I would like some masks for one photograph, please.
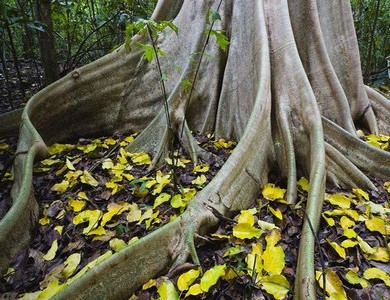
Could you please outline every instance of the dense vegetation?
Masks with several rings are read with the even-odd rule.
[[[109,52],[124,41],[126,24],[139,18],[146,18],[152,13],[156,0],[130,0],[122,1],[90,0],[86,1],[74,0],[9,0],[0,2],[0,47],[2,76],[1,80],[10,81],[9,68],[15,69],[22,95],[26,87],[26,76],[34,75],[35,84],[43,87],[44,81],[40,72],[41,58],[39,42],[43,33],[53,34],[54,38],[53,48],[55,64],[58,68],[53,78],[49,78],[45,83],[49,83],[59,76],[63,76],[71,70],[82,65],[95,60]],[[364,74],[366,80],[375,80],[375,76],[369,76],[374,72],[383,71],[387,66],[386,57],[390,50],[390,34],[388,30],[390,26],[390,2],[383,0],[350,0],[354,10],[355,25],[359,43]],[[49,5],[53,33],[47,23],[48,19],[39,18],[40,10],[45,9],[45,5]],[[35,70],[27,75],[22,71],[22,59],[28,59],[30,68]]]

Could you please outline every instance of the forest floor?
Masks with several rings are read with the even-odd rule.
[[[57,291],[76,279],[97,263],[179,216],[193,196],[209,182],[221,167],[219,160],[211,159],[195,166],[179,150],[174,169],[169,159],[164,167],[147,173],[150,157],[148,153],[127,153],[124,147],[134,139],[134,133],[123,136],[92,138],[86,137],[69,144],[55,144],[50,147],[51,157],[34,165],[34,186],[40,207],[39,221],[29,248],[16,255],[7,274],[0,279],[0,298],[14,299],[23,295],[28,299],[34,298],[47,299]],[[300,232],[305,217],[304,210],[309,184],[305,178],[299,179],[297,205],[288,205],[283,199],[286,183],[273,173],[269,182],[259,193],[256,204],[250,209],[236,212],[227,218],[222,218],[219,226],[206,236],[197,236],[196,243],[201,266],[195,265],[190,261],[167,274],[149,281],[135,295],[128,295],[132,299],[174,299],[187,297],[209,299],[292,299]],[[383,299],[390,299],[389,206],[390,183],[373,179],[378,191],[349,190],[333,187],[327,188],[321,224],[317,236],[316,264],[318,283],[318,299]],[[9,193],[13,178],[10,170],[17,137],[0,139],[0,220],[12,204]],[[9,89],[13,96],[8,98],[8,91],[2,81],[1,89],[0,113],[23,106],[26,99],[18,89],[17,73],[9,71],[13,76],[13,88]],[[234,147],[234,142],[215,139],[211,136],[195,135],[201,146],[225,161]],[[23,69],[26,75],[26,94],[34,94],[39,86],[33,79],[36,73],[30,65]],[[389,150],[389,137],[361,137],[377,147]],[[324,278],[326,289],[322,289]]]

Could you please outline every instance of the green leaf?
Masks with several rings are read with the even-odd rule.
[[[156,57],[156,53],[152,45],[148,44],[140,43],[142,42],[137,42],[137,45],[141,47],[143,50],[143,58],[147,60],[149,63]]]
[[[211,35],[216,37],[216,41],[219,47],[220,47],[225,53],[227,49],[229,44],[230,44],[229,40],[222,30],[211,30],[209,31],[210,35]]]

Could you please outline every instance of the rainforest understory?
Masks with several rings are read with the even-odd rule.
[[[358,132],[390,135],[390,103],[387,98],[363,84],[358,50],[349,1],[297,1],[217,1],[163,0],[158,2],[152,20],[172,20],[179,29],[178,33],[167,29],[155,42],[167,54],[149,63],[145,59],[140,42],[147,43],[149,36],[137,35],[132,39],[130,52],[123,46],[104,57],[71,73],[38,93],[28,101],[20,119],[20,110],[0,116],[0,136],[20,132],[13,167],[14,181],[11,192],[13,204],[0,222],[0,272],[5,273],[13,256],[29,244],[31,233],[38,219],[38,208],[33,189],[33,162],[48,157],[47,145],[90,136],[110,135],[132,131],[141,133],[125,149],[130,153],[149,153],[152,157],[151,166],[159,168],[170,154],[174,138],[195,164],[213,156],[197,144],[192,132],[205,134],[214,133],[216,139],[237,140],[237,146],[217,174],[189,203],[185,212],[176,219],[110,257],[62,289],[56,299],[88,299],[100,295],[107,298],[126,298],[150,279],[173,270],[191,258],[194,264],[199,264],[193,238],[204,235],[218,225],[221,217],[230,217],[232,213],[250,208],[256,203],[261,188],[266,186],[272,169],[286,179],[286,192],[283,197],[290,205],[296,205],[298,196],[298,178],[305,177],[310,182],[300,238],[294,292],[296,299],[316,299],[316,279],[314,256],[316,248],[316,233],[320,223],[326,185],[375,191],[379,189],[370,178],[388,181],[390,177],[390,156],[387,151],[373,147],[359,138]],[[213,29],[228,36],[229,43],[225,52],[207,33],[210,29],[209,13],[214,11]],[[161,87],[162,78],[166,89],[168,106],[164,108]],[[164,78],[158,73],[157,68],[163,70]],[[109,288],[115,282],[116,288]]]

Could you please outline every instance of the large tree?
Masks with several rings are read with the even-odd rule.
[[[125,298],[146,281],[186,261],[190,256],[197,263],[193,234],[203,234],[218,222],[217,214],[225,215],[253,204],[260,189],[267,181],[270,170],[276,167],[287,180],[287,201],[294,203],[297,192],[296,183],[298,174],[310,178],[310,189],[306,205],[306,219],[302,230],[297,272],[295,294],[298,299],[315,299],[314,257],[315,239],[310,227],[318,228],[326,183],[343,186],[376,189],[369,177],[390,178],[390,157],[388,152],[376,149],[358,139],[356,132],[357,127],[372,133],[390,133],[390,101],[363,84],[358,50],[349,0],[293,0],[247,0],[243,1],[221,0],[160,0],[152,17],[155,21],[173,19],[179,30],[178,34],[168,31],[157,39],[158,47],[167,53],[159,59],[169,103],[170,126],[167,125],[161,89],[161,75],[157,70],[157,60],[147,63],[137,42],[148,43],[148,34],[133,37],[131,53],[123,46],[112,53],[66,76],[32,97],[23,112],[16,159],[14,164],[15,182],[12,191],[14,204],[0,223],[1,271],[16,251],[27,244],[30,235],[25,226],[32,227],[37,219],[37,206],[32,187],[32,160],[47,156],[47,144],[89,135],[110,134],[116,131],[143,131],[129,147],[130,151],[145,151],[154,155],[154,164],[158,165],[167,154],[174,138],[196,160],[209,154],[198,147],[190,131],[215,132],[216,136],[239,141],[233,153],[214,179],[192,200],[187,210],[177,219],[111,257],[67,287],[59,294],[58,298],[94,298],[96,294],[111,298]],[[218,11],[221,19],[215,18],[214,30],[224,30],[230,42],[226,53],[208,36],[210,25],[205,21],[210,11]],[[1,117],[6,125],[0,134],[11,132],[15,127],[12,121],[17,113]],[[109,288],[113,282],[116,288]]]

